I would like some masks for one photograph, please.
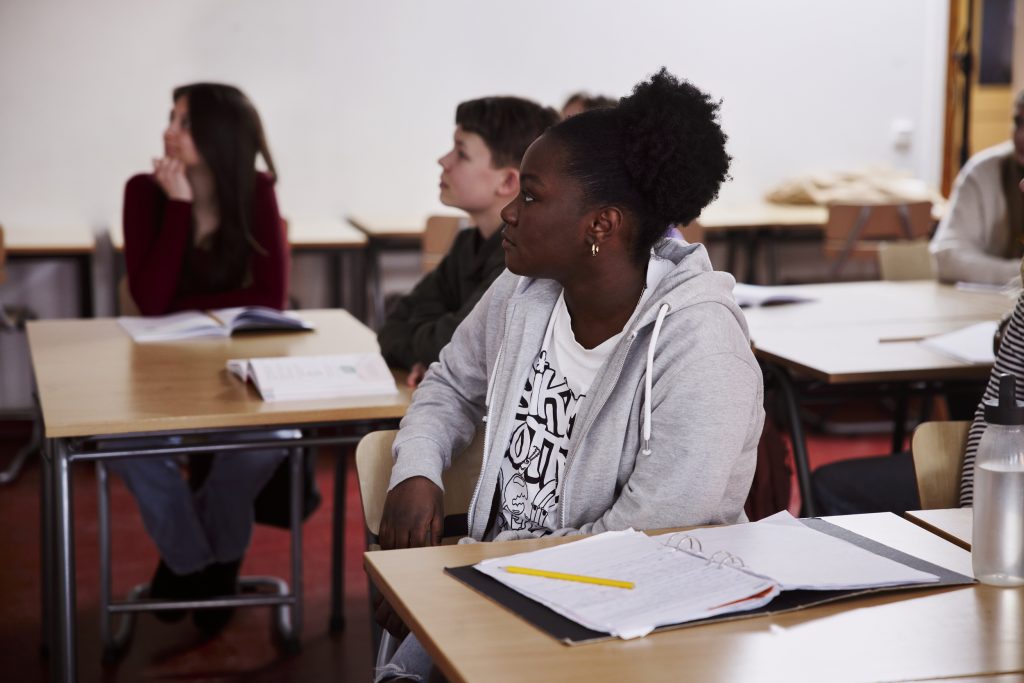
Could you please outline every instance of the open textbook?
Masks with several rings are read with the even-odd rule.
[[[241,380],[251,382],[265,401],[305,400],[394,395],[398,391],[391,373],[380,353],[361,353],[355,354],[240,359],[227,360],[227,369]]]
[[[237,332],[247,331],[305,331],[315,329],[312,324],[301,319],[297,314],[260,306],[247,306],[203,311],[186,311],[163,316],[125,317],[118,318],[119,323],[132,337],[134,341],[142,343],[217,337],[228,337]]]
[[[927,585],[952,585],[970,583],[974,580],[887,547],[820,520],[797,521],[785,511],[755,523],[697,529],[682,533],[651,536],[631,530],[608,532],[579,541],[519,555],[488,559],[472,567],[448,568],[450,574],[512,609],[535,625],[567,643],[589,642],[610,636],[633,639],[655,630],[695,622],[796,609],[870,591]],[[535,574],[557,572],[633,583],[630,589],[548,578]],[[540,570],[533,575],[509,572],[509,567]]]

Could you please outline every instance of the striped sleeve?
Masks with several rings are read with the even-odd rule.
[[[1016,399],[1024,402],[1024,292],[1018,300],[1002,339],[995,363],[983,396],[983,400],[996,400],[998,393],[998,373],[1008,373],[1016,377]],[[980,440],[985,428],[983,403],[979,403],[969,433],[961,477],[960,506],[971,506],[973,502],[973,475],[975,457]]]

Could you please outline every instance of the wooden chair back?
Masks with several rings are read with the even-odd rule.
[[[361,439],[356,450],[356,468],[366,527],[374,538],[379,534],[381,516],[393,465],[392,445],[398,430],[387,430],[369,433]],[[441,475],[444,486],[444,516],[465,514],[468,510],[481,467],[483,446],[483,431],[481,428],[465,451],[452,459],[451,466]]]
[[[825,255],[833,260],[831,275],[836,278],[850,258],[876,257],[880,243],[884,241],[914,240],[929,237],[933,223],[930,200],[921,202],[880,204],[857,204],[837,203],[829,205],[829,212],[825,227]]]
[[[923,422],[914,432],[912,440],[912,455],[921,508],[926,509],[956,508],[959,504],[960,481],[970,422],[966,421]]]
[[[422,250],[421,255],[422,271],[426,273],[432,271],[440,262],[448,252],[458,232],[465,225],[465,219],[457,216],[430,216],[427,221],[422,240]]]
[[[911,241],[884,241],[878,244],[878,259],[880,276],[883,280],[894,281],[917,280],[935,280],[933,263],[929,248],[929,240],[920,239]]]

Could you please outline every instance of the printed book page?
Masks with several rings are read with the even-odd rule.
[[[198,311],[186,311],[163,316],[118,317],[118,322],[136,342],[145,343],[199,338],[226,337],[230,334],[218,321],[206,313]]]
[[[244,381],[252,381],[265,401],[272,401],[392,395],[398,391],[391,373],[380,353],[364,353],[315,356],[242,359],[232,359],[227,362],[227,369]]]
[[[938,582],[938,576],[917,570],[806,526],[784,511],[757,522],[705,528],[659,537],[664,543],[679,543],[683,536],[699,540],[701,553],[707,557],[722,550],[741,559],[746,570],[776,580],[784,590],[800,589],[823,590],[868,588]]]
[[[779,588],[774,582],[686,552],[670,548],[641,532],[627,530],[600,534],[580,541],[537,551],[487,560],[476,565],[476,569],[553,610],[587,627],[625,639],[644,636],[660,626],[696,620],[720,614],[757,608],[767,603],[778,594]],[[505,570],[508,565],[633,582],[634,588],[628,589],[512,573]]]

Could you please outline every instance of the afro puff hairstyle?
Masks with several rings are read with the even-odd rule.
[[[689,224],[717,195],[721,184],[727,179],[731,158],[725,151],[726,136],[718,122],[720,103],[687,81],[678,79],[663,68],[648,80],[639,84],[613,108],[591,110],[565,120],[551,129],[548,134],[562,145],[566,155],[566,172],[580,184],[589,206],[616,205],[631,214],[637,226],[632,239],[633,256],[638,263],[646,262],[650,249],[664,236],[669,224]]]

